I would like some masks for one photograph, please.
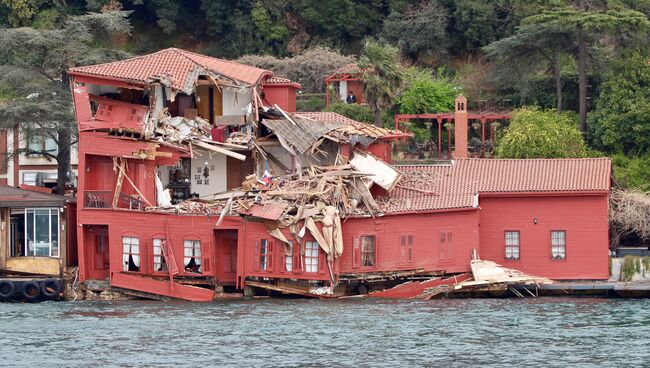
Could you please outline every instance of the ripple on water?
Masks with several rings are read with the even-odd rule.
[[[136,366],[143,367],[178,366],[191,367],[214,366],[365,366],[381,367],[412,366],[524,365],[535,366],[645,365],[650,361],[647,347],[650,343],[650,311],[645,300],[541,298],[520,300],[485,299],[414,301],[361,300],[357,299],[323,301],[311,300],[254,300],[216,302],[208,304],[139,301],[20,304],[0,304],[0,366],[33,367],[45,366],[78,367]]]

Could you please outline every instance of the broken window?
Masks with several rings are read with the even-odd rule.
[[[305,272],[309,272],[313,273],[318,272],[319,256],[319,244],[315,241],[306,241],[305,244],[305,254],[304,256]]]
[[[520,231],[505,231],[505,260],[520,260]]]
[[[162,248],[164,245],[165,239],[157,238],[153,238],[153,267],[154,265],[153,272],[163,272],[168,271],[168,269]]]
[[[361,258],[363,267],[374,267],[376,262],[376,257],[375,236],[361,236]]]
[[[561,260],[566,259],[566,231],[562,230],[557,231],[551,231],[551,253],[552,259]]]
[[[201,251],[201,244],[199,240],[184,240],[184,264],[186,272],[198,273],[202,273],[201,264],[202,264]]]
[[[288,241],[290,242],[286,244],[285,265],[285,269],[288,273],[293,271],[293,241]]]
[[[140,261],[139,242],[139,238],[135,237],[127,236],[122,236],[123,246],[123,271],[127,271],[140,272]]]

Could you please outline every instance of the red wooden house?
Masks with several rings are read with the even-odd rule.
[[[246,286],[311,295],[332,294],[336,284],[342,294],[359,285],[366,275],[431,274],[467,272],[473,248],[485,259],[540,276],[558,279],[604,279],[608,277],[608,240],[607,211],[610,182],[610,159],[526,160],[498,160],[459,158],[442,165],[396,166],[402,178],[389,191],[374,185],[370,190],[379,209],[372,214],[360,213],[342,218],[342,253],[332,258],[310,231],[296,236],[291,227],[277,228],[277,208],[271,206],[252,210],[243,216],[214,212],[192,201],[199,211],[170,211],[160,206],[162,188],[174,188],[173,200],[185,192],[214,193],[238,187],[251,173],[299,171],[311,164],[330,165],[335,157],[355,155],[355,149],[372,152],[380,160],[390,162],[390,142],[404,134],[354,122],[335,114],[307,113],[272,121],[260,119],[264,84],[271,72],[170,48],[157,53],[114,63],[70,69],[79,130],[78,249],[81,280],[109,278],[111,286],[190,300],[212,300],[215,289],[235,290]],[[195,140],[194,147],[160,134],[166,129],[161,110],[184,122],[197,114],[218,127],[226,115],[240,115],[247,125],[236,125],[238,135],[255,134],[255,144],[267,153],[266,166],[251,152],[222,143],[219,153],[205,149],[206,139]],[[456,120],[456,153],[467,148],[467,119],[460,108]],[[328,159],[314,164],[299,147],[308,141],[317,143]],[[250,119],[255,119],[258,132],[250,132]],[[232,191],[219,196],[232,199]]]

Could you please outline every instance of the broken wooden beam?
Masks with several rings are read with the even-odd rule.
[[[246,159],[246,155],[245,155],[228,150],[224,148],[209,144],[199,141],[194,141],[193,144],[199,147],[216,152],[224,154],[224,155],[232,157],[241,161],[245,161]]]

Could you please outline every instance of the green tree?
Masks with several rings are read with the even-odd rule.
[[[595,146],[609,152],[630,154],[630,155],[650,153],[650,66],[647,62],[650,58],[646,53],[633,53],[632,55],[625,57],[614,62],[610,71],[604,74],[600,89],[600,94],[595,108],[590,117],[589,132],[590,142]]]
[[[622,154],[617,154],[613,156],[613,172],[616,183],[618,187],[628,189],[637,189],[646,192],[650,191],[650,155],[636,157],[632,157]]]
[[[0,60],[3,64],[0,70],[0,84],[11,100],[0,106],[0,129],[5,129],[19,127],[24,138],[47,139],[55,141],[56,149],[45,147],[37,150],[24,143],[25,148],[18,150],[13,154],[26,154],[42,156],[56,161],[58,165],[58,190],[62,194],[70,168],[70,149],[76,140],[77,128],[72,109],[70,91],[66,71],[69,67],[97,63],[124,57],[125,53],[109,49],[93,48],[94,43],[111,35],[129,32],[128,12],[112,12],[103,14],[93,13],[81,16],[70,17],[62,28],[50,30],[27,28],[6,29],[0,32]]]
[[[397,93],[401,88],[403,83],[403,70],[399,60],[399,52],[396,47],[368,40],[364,46],[364,51],[360,59],[359,66],[363,72],[361,78],[364,84],[364,92],[365,100],[369,105],[374,115],[374,122],[376,126],[381,126],[381,114],[383,110],[389,109],[393,106],[395,97]]]
[[[449,20],[449,10],[437,1],[426,1],[418,4],[411,4],[402,9],[392,11],[383,24],[383,36],[390,42],[398,46],[403,54],[413,60],[417,60],[424,56],[433,56],[439,58],[447,54],[448,36],[447,31]]]
[[[404,80],[404,90],[397,96],[396,101],[399,106],[400,113],[407,114],[417,114],[447,112],[454,110],[454,101],[456,97],[460,92],[460,88],[457,84],[455,80],[445,75],[445,69],[440,69],[435,72],[430,70],[411,67],[406,70]]]
[[[521,90],[528,84],[520,77],[538,75],[539,73],[550,74],[554,80],[556,100],[556,110],[563,111],[563,105],[562,56],[571,52],[574,44],[572,34],[555,25],[541,24],[518,26],[514,35],[496,41],[483,48],[488,57],[498,62],[493,72],[501,86],[512,86],[516,89]]]
[[[613,41],[620,40],[624,37],[631,37],[647,28],[650,24],[646,15],[633,9],[622,2],[590,0],[572,0],[560,1],[552,1],[550,6],[539,13],[522,20],[522,24],[529,25],[545,26],[550,30],[560,29],[571,33],[574,37],[579,80],[579,112],[580,130],[585,133],[587,129],[587,77],[589,56],[604,36],[608,36]]]
[[[502,158],[559,158],[586,157],[588,151],[582,135],[578,129],[574,116],[566,112],[558,114],[555,110],[542,111],[537,109],[523,108],[513,112],[510,125],[502,131],[496,141],[496,156]]]

